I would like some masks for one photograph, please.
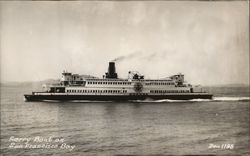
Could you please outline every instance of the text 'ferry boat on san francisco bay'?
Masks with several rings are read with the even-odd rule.
[[[55,84],[50,86],[48,90],[43,92],[32,92],[32,94],[24,94],[26,101],[58,100],[62,101],[69,100],[85,100],[104,101],[106,100],[111,101],[134,100],[142,100],[151,99],[156,100],[163,99],[178,100],[201,99],[211,99],[213,95],[203,91],[200,86],[193,86],[184,82],[184,74],[178,74],[162,79],[144,79],[144,76],[137,72],[129,71],[127,79],[118,78],[115,67],[115,62],[109,62],[108,72],[102,78],[90,77],[82,76],[77,74],[73,74],[68,72],[63,72],[62,77],[59,84]]]

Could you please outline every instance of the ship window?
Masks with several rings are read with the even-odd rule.
[[[110,82],[108,82],[108,84],[113,84]]]
[[[98,84],[101,84],[101,82],[98,82]]]

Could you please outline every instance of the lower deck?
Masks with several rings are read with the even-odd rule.
[[[28,94],[24,95],[26,101],[34,101],[53,100],[63,101],[78,100],[86,100],[105,101],[116,101],[135,100],[144,100],[149,99],[158,100],[162,99],[179,100],[201,99],[210,99],[212,98],[212,94],[204,93],[182,93],[174,94],[176,93],[166,94],[134,94],[114,95],[86,95],[80,94],[52,93],[48,93],[40,94],[42,93],[38,94]]]

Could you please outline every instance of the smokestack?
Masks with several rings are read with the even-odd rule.
[[[106,73],[104,74],[106,74],[106,78],[112,78],[117,79],[118,77],[117,73],[116,72],[115,66],[115,62],[109,62],[108,72]]]

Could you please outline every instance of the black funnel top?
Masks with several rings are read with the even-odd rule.
[[[115,67],[115,62],[109,62],[108,72],[106,73],[104,74],[106,74],[106,78],[116,78],[114,79],[118,78]]]

